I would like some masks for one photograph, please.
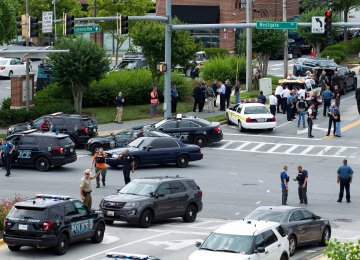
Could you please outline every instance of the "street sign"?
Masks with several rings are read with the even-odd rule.
[[[324,34],[325,30],[325,17],[321,16],[313,16],[312,18],[311,31],[312,33],[317,34]]]
[[[298,24],[295,22],[283,22],[265,21],[257,21],[256,24],[256,28],[259,29],[277,29],[281,30],[288,29],[296,29],[298,28]]]
[[[100,29],[99,25],[88,25],[84,26],[75,26],[74,29],[74,33],[76,34],[87,33],[91,33],[100,31]]]
[[[53,13],[51,12],[42,12],[42,32],[45,33],[52,33],[53,17]]]

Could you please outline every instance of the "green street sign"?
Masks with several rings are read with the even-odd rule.
[[[74,32],[75,34],[88,33],[99,32],[100,30],[100,26],[98,25],[88,25],[84,26],[75,26],[74,28]]]
[[[295,22],[283,22],[265,21],[257,21],[256,24],[256,29],[277,29],[281,30],[288,29],[296,29],[298,28],[298,24]]]

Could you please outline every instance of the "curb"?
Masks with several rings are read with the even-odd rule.
[[[304,260],[326,260],[328,259],[323,253],[321,249],[320,251],[312,253],[307,256],[304,257]]]
[[[0,247],[4,246],[6,243],[2,240],[4,239],[0,239]]]

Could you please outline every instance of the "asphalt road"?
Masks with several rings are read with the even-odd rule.
[[[133,178],[151,176],[178,175],[194,178],[203,191],[204,210],[198,214],[197,222],[186,224],[179,218],[155,224],[146,230],[120,222],[106,228],[106,234],[103,243],[96,245],[86,242],[79,243],[70,247],[66,255],[56,259],[96,259],[110,251],[141,253],[154,255],[164,259],[178,260],[185,259],[195,250],[194,242],[203,239],[218,226],[229,221],[242,218],[257,206],[264,205],[279,205],[281,201],[279,174],[283,165],[288,165],[290,177],[296,176],[296,167],[301,164],[309,173],[309,184],[308,191],[309,203],[308,208],[319,215],[330,219],[332,224],[332,236],[344,240],[353,240],[360,237],[360,222],[358,218],[360,214],[360,192],[358,188],[360,181],[357,176],[360,171],[360,140],[358,136],[360,132],[360,118],[356,110],[354,92],[350,92],[342,98],[341,106],[343,134],[341,138],[325,138],[327,121],[321,114],[316,121],[314,132],[315,138],[309,140],[303,128],[297,129],[297,122],[288,122],[282,114],[277,114],[278,126],[273,132],[262,131],[239,133],[235,126],[223,126],[224,141],[202,150],[205,159],[190,164],[187,169],[179,169],[172,165],[160,166],[152,166],[141,168],[132,175]],[[28,168],[13,169],[11,178],[6,178],[0,175],[0,198],[8,198],[15,194],[30,197],[37,193],[64,194],[79,197],[79,182],[85,168],[89,167],[91,158],[85,150],[78,150],[79,159],[75,163],[44,173]],[[355,173],[351,191],[352,203],[337,203],[338,187],[336,180],[336,171],[346,156]],[[96,209],[102,197],[113,193],[124,184],[121,169],[108,169],[107,185],[93,191],[93,204]],[[51,251],[27,248],[15,253],[4,247],[0,249],[0,259],[48,259],[53,257]],[[289,191],[289,205],[298,206],[297,183],[291,181]],[[322,249],[317,246],[308,246],[300,249],[291,259],[304,259],[305,254]]]

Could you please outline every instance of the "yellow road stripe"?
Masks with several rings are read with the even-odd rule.
[[[358,120],[354,122],[341,128],[341,133],[342,133],[350,129],[359,125],[360,125],[360,120]],[[332,133],[331,135],[327,136],[326,136],[322,139],[328,139],[333,138],[333,137]]]

